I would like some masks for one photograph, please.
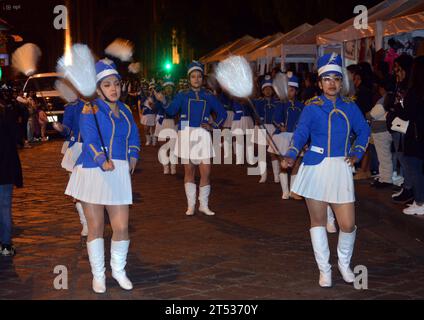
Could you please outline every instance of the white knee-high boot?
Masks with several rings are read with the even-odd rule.
[[[273,160],[272,163],[273,172],[274,176],[274,182],[276,183],[280,183],[280,175],[281,171],[280,164],[279,160]]]
[[[165,165],[163,166],[164,170],[164,175],[169,175],[170,173],[170,169],[169,165]]]
[[[106,291],[105,263],[104,250],[104,239],[99,238],[87,243],[87,248],[91,269],[93,275],[92,288],[95,293],[105,293]]]
[[[176,175],[177,171],[176,172],[177,168],[176,170],[176,165],[174,164],[172,164],[170,165],[171,169],[171,175]]]
[[[131,282],[128,278],[126,274],[125,269],[130,241],[119,241],[117,242],[112,240],[111,245],[111,262],[110,262],[112,270],[112,276],[119,284],[122,289],[127,290],[132,290],[133,286]]]
[[[288,200],[290,199],[290,195],[288,179],[288,174],[286,173],[281,173],[280,176],[280,181],[283,194],[282,195],[282,199],[284,200]]]
[[[264,172],[261,174],[261,178],[259,182],[259,183],[263,184],[261,183],[266,183],[267,179],[268,172],[267,171],[267,164],[265,164]],[[261,167],[260,165],[259,167]]]
[[[197,191],[197,187],[196,184],[192,183],[186,183],[185,186],[185,190],[187,199],[188,207],[186,214],[186,215],[191,216],[195,214],[196,198]]]
[[[144,145],[149,146],[151,145],[151,135],[150,134],[146,134],[145,138],[146,136],[146,144]]]
[[[327,232],[332,234],[337,233],[337,229],[335,223],[335,217],[333,212],[330,206],[328,206],[327,209]]]
[[[315,257],[320,273],[319,285],[324,288],[332,287],[332,275],[331,266],[329,262],[330,252],[328,243],[327,232],[325,227],[315,227],[310,230],[311,238],[312,243]]]
[[[81,203],[79,202],[78,201],[75,205],[77,211],[79,215],[81,226],[82,224],[83,228],[81,232],[81,236],[86,237],[88,236],[88,227],[87,222],[85,217],[83,208]]]
[[[338,266],[341,273],[345,282],[349,283],[353,283],[355,280],[355,275],[350,268],[350,264],[353,252],[355,242],[356,238],[357,226],[352,233],[345,233],[341,231],[339,233],[338,250],[337,248],[338,254]]]
[[[210,210],[208,206],[210,193],[211,191],[211,187],[209,184],[208,186],[200,187],[199,198],[200,204],[199,211],[209,216],[213,216],[216,214]]]
[[[152,146],[156,146],[157,144],[157,138],[153,133],[152,138]]]

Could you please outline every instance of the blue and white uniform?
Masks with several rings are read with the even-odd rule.
[[[355,198],[352,169],[346,161],[346,157],[356,157],[360,160],[366,151],[370,137],[371,131],[360,109],[351,99],[340,96],[329,98],[324,94],[310,100],[306,105],[302,113],[293,137],[293,141],[286,156],[296,160],[305,145],[310,142],[309,148],[306,152],[299,170],[296,181],[292,187],[293,192],[304,197],[307,201],[314,200],[327,204],[338,204],[353,205]],[[326,288],[332,287],[332,267],[329,261],[331,256],[328,243],[327,229],[324,225],[311,227],[310,232],[314,255],[320,272],[319,285]],[[348,209],[341,208],[345,215],[349,215],[343,220],[348,225],[344,228],[352,228],[351,232],[347,233],[340,230],[338,237],[337,253],[338,257],[338,268],[345,282],[353,284],[356,276],[350,268],[350,264],[356,237],[356,226],[349,224],[348,220],[353,219],[355,214]],[[340,56],[334,53],[325,55],[318,60],[318,74],[321,79],[328,77],[325,82],[341,83],[343,77],[342,60]],[[356,141],[354,145],[350,144],[352,132],[356,134]],[[316,217],[318,212],[310,211],[311,215]]]
[[[79,125],[80,116],[82,112],[85,102],[81,100],[74,101],[76,102],[68,103],[65,107],[64,118],[62,123],[64,130],[62,133],[66,138],[68,142],[68,146],[65,152],[64,157],[61,164],[63,168],[69,172],[72,172],[79,157],[82,151],[82,140],[80,132]]]
[[[161,102],[156,102],[157,114],[157,121],[155,131],[155,136],[158,137],[162,129],[168,129],[177,130],[177,124],[175,118],[175,116],[171,116],[166,113],[165,110],[173,100],[175,95],[171,95],[169,96],[165,96],[165,105]],[[175,89],[175,84],[171,77],[169,76],[164,78],[163,87],[171,86]]]
[[[231,128],[232,132],[235,135],[239,135],[241,132],[244,136],[246,134],[246,130],[255,128],[254,127],[254,122],[252,116],[252,112],[249,106],[241,103],[237,101],[233,101],[232,104],[234,112],[234,117]]]
[[[226,111],[222,105],[216,97],[204,89],[197,91],[190,90],[177,94],[169,106],[166,106],[165,111],[168,115],[173,116],[179,115],[178,131],[178,139],[175,151],[176,156],[183,159],[198,160],[207,160],[214,157],[215,153],[213,149],[210,133],[200,126],[204,123],[209,124],[212,112],[216,113],[216,119],[212,121],[212,125],[215,129],[219,129],[226,120]]]
[[[297,100],[289,101],[279,106],[276,110],[274,114],[274,123],[277,128],[273,134],[273,139],[279,151],[276,151],[271,145],[268,150],[268,152],[276,154],[283,155],[287,152],[291,142],[292,137],[304,107],[303,103]],[[294,76],[289,79],[289,85],[299,90],[299,82],[297,77]],[[284,133],[280,129],[281,126],[287,130]]]
[[[269,134],[271,135],[275,132],[276,128],[274,124],[274,117],[275,113],[278,109],[282,107],[282,102],[277,98],[273,97],[271,98],[261,98],[253,101],[255,107],[261,124],[263,124]],[[267,142],[267,135],[262,134],[262,131],[258,131],[261,127],[257,126],[255,128],[255,134],[252,138],[255,143]],[[267,87],[273,87],[273,82],[270,76],[267,76],[263,82],[261,87],[263,91]]]
[[[343,204],[355,202],[353,175],[351,167],[344,161],[347,156],[356,156],[358,160],[362,158],[368,146],[370,135],[370,129],[358,106],[349,98],[338,97],[334,103],[323,95],[309,101],[303,111],[293,137],[292,143],[286,155],[293,159],[297,158],[306,144],[310,141],[309,149],[305,154],[295,182],[291,191],[306,198],[334,204]],[[322,66],[323,74],[336,72],[327,63]],[[356,144],[352,147],[350,143],[352,133],[357,134]]]
[[[227,114],[227,117],[225,121],[222,126],[224,128],[231,129],[235,114],[235,112],[233,106],[233,101],[223,92],[218,95],[218,99],[221,103],[225,109]]]
[[[80,122],[81,134],[83,141],[82,153],[77,162],[66,191],[67,194],[83,202],[101,205],[127,205],[132,204],[132,190],[129,164],[130,158],[139,159],[140,141],[138,129],[133,117],[130,107],[119,101],[115,104],[120,113],[118,117],[112,112],[110,104],[99,98],[85,105],[81,114]],[[115,68],[102,60],[96,64],[97,75],[103,75],[99,82],[108,76],[115,75],[120,78]],[[107,159],[106,155],[114,162],[115,170],[110,172],[105,172],[102,168]],[[101,136],[105,145],[102,147]],[[96,124],[97,118],[98,128]]]

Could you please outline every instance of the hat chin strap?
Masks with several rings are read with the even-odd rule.
[[[112,102],[109,98],[108,99],[106,95],[100,86],[99,85],[99,89],[104,98],[104,100],[108,103],[112,104],[115,102]]]

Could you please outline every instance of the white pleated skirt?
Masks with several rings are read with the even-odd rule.
[[[233,121],[234,117],[234,112],[232,111],[227,111],[227,117],[223,125],[223,128],[231,128],[232,126]]]
[[[287,152],[290,146],[291,141],[293,137],[294,133],[288,132],[282,132],[284,133],[277,134],[272,136],[273,140],[275,144],[278,149],[278,151],[276,151],[274,147],[271,144],[268,148],[268,152],[274,154],[281,155],[285,155]]]
[[[156,116],[156,120],[155,129],[154,136],[158,137],[160,132],[161,131],[163,126],[163,121],[161,125],[159,121],[161,117],[158,115]]]
[[[72,172],[74,168],[76,163],[82,152],[82,143],[75,143],[73,146],[67,149],[64,156],[61,164],[62,168],[63,168],[69,172]]]
[[[68,148],[70,143],[69,141],[65,141],[62,146],[61,153],[61,154],[65,155],[66,152]]]
[[[159,137],[161,131],[165,129],[171,129],[176,131],[178,128],[177,123],[176,125],[174,119],[164,119],[161,125],[158,122],[155,129],[155,136],[158,137]]]
[[[154,114],[149,114],[147,115],[142,115],[141,120],[140,118],[140,123],[145,126],[149,126],[152,127],[156,125],[156,115]]]
[[[246,134],[246,130],[255,128],[254,127],[254,123],[251,117],[245,116],[244,116],[239,120],[237,120],[233,121],[231,128],[232,133],[235,135],[239,135],[240,131],[241,132],[244,134]]]
[[[105,172],[98,168],[84,168],[80,165],[76,166],[73,171],[66,190],[65,194],[85,203],[100,205],[129,205],[133,204],[131,178],[129,170],[129,165],[128,161],[117,160],[113,160],[115,166],[115,170],[111,172]]]
[[[319,165],[311,166],[301,165],[291,191],[307,199],[311,199],[326,202],[332,204],[345,204],[355,202],[354,182],[352,169],[345,161],[345,157],[339,157],[335,158],[325,158]]]
[[[202,161],[209,160],[214,157],[215,157],[215,153],[213,147],[211,135],[208,131],[202,128],[188,128],[178,131],[178,136],[175,147],[174,154],[179,158],[187,160],[196,161]]]
[[[268,143],[267,133],[260,127],[259,126],[255,126],[254,129],[254,133],[251,139],[252,142],[256,144],[267,145]],[[276,129],[274,125],[272,124],[266,124],[264,125],[269,134],[272,136]]]

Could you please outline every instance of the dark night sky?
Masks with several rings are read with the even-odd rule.
[[[340,23],[352,17],[355,5],[362,4],[370,8],[380,2],[380,0],[318,0],[314,1],[298,0],[225,0],[206,1],[196,0],[155,0],[159,7],[157,11],[162,31],[172,27],[183,28],[187,31],[188,40],[191,46],[195,48],[197,58],[227,42],[248,34],[255,37],[263,37],[278,32],[286,32],[305,22],[315,24],[326,17]],[[43,44],[53,41],[58,42],[58,46],[62,45],[63,33],[60,33],[51,26],[54,18],[53,10],[54,6],[66,2],[62,0],[0,0],[0,16],[14,26],[15,33],[22,35],[26,42],[36,42],[43,50]],[[122,18],[136,19],[137,30],[132,30],[130,35],[146,32],[146,26],[152,25],[152,1],[112,0],[85,0],[94,1],[108,8],[108,12],[119,14]],[[98,14],[92,24],[95,28],[98,21],[105,18]],[[116,27],[119,32],[126,33],[125,26],[120,25]],[[8,5],[18,5],[17,9],[6,10]],[[139,46],[143,44],[136,41]]]

